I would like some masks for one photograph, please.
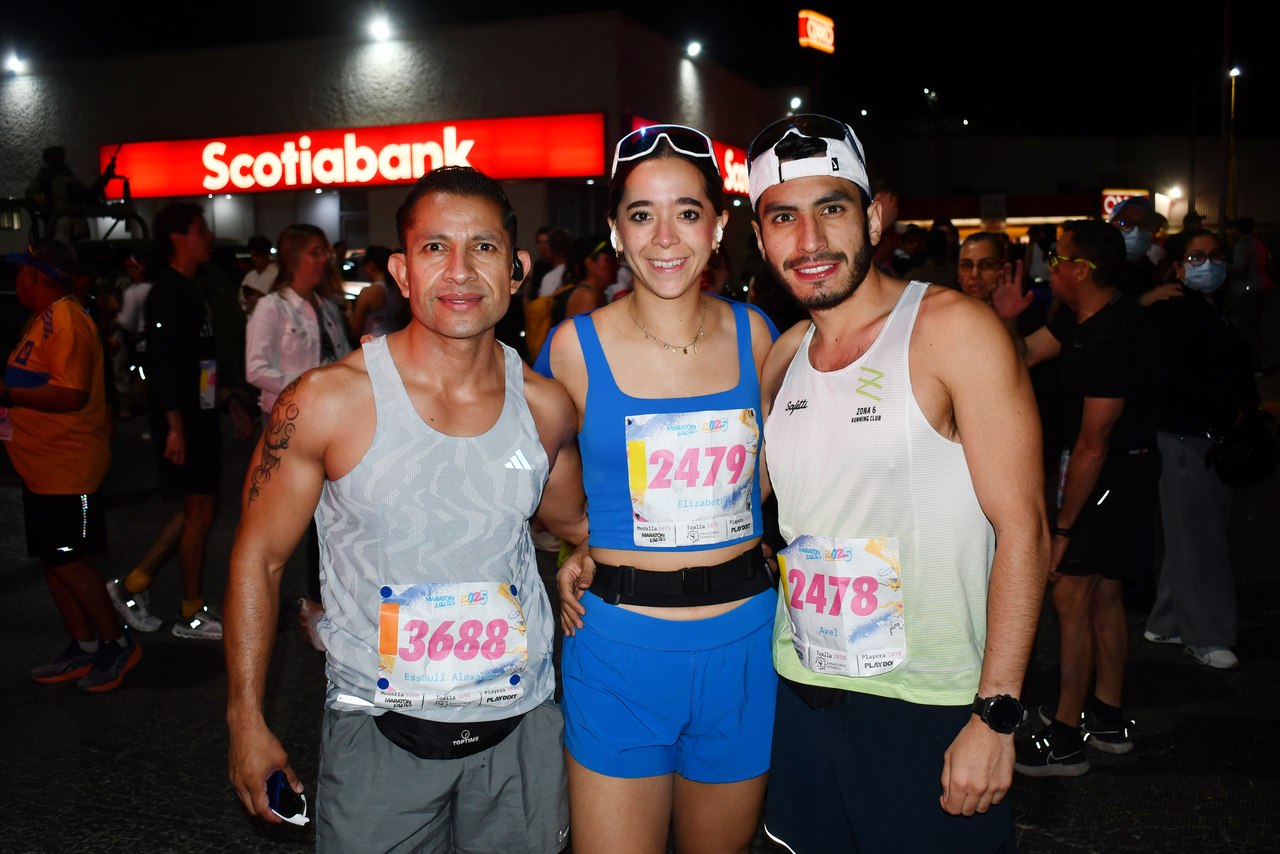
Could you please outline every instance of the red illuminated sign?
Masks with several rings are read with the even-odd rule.
[[[120,149],[115,169],[129,178],[133,197],[155,197],[333,187],[370,186],[413,182],[428,170],[447,165],[470,165],[497,179],[593,176],[604,174],[604,115],[589,114],[473,120],[161,142],[125,143]],[[100,147],[100,165],[105,169],[117,146],[113,144]],[[112,181],[109,196],[119,199],[122,186]]]
[[[799,43],[801,47],[810,47],[829,54],[834,53],[834,23],[832,19],[811,10],[801,10],[798,17],[799,29]]]
[[[745,196],[749,195],[749,184],[747,166],[747,151],[712,139],[713,147],[724,182],[724,189],[726,193]],[[632,118],[632,131],[660,123],[637,117]]]
[[[1144,189],[1103,189],[1102,194],[1102,217],[1109,220],[1112,213],[1120,204],[1132,198],[1139,197],[1150,197],[1149,191]]]

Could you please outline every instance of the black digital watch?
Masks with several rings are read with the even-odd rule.
[[[995,733],[1010,734],[1027,718],[1027,712],[1018,699],[1008,695],[999,695],[987,698],[975,695],[973,713],[979,716]]]

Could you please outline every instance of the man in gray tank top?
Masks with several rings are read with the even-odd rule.
[[[328,682],[316,801],[317,851],[556,852],[564,846],[568,829],[561,712],[553,702],[552,621],[547,596],[538,573],[528,523],[535,515],[552,531],[576,544],[587,534],[574,405],[562,386],[533,372],[492,333],[530,264],[528,253],[515,251],[516,217],[498,183],[469,167],[445,167],[420,178],[396,214],[402,252],[391,256],[390,271],[413,312],[408,328],[374,340],[342,361],[306,373],[280,394],[247,477],[225,608],[231,779],[248,811],[275,822],[292,810],[273,810],[268,780],[277,769],[296,794],[303,789],[263,714],[282,569],[314,514],[319,530]]]
[[[778,338],[761,375],[767,463],[787,547],[779,553],[782,584],[773,653],[780,674],[765,821],[766,832],[796,854],[854,850],[868,854],[941,850],[982,854],[1015,849],[1014,826],[1006,795],[1014,773],[1013,730],[1025,715],[1018,701],[1047,576],[1048,548],[1038,415],[1026,370],[991,307],[948,288],[893,279],[871,265],[872,250],[886,227],[880,199],[871,200],[861,144],[846,124],[821,116],[792,116],[764,129],[748,152],[757,241],[776,279],[813,317]]]

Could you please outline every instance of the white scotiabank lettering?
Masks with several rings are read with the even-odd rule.
[[[745,160],[734,162],[733,150],[726,148],[724,156],[724,190],[729,193],[744,194],[749,194],[749,182],[747,162]]]
[[[203,164],[211,174],[206,176],[203,180],[203,185],[207,190],[214,191],[221,190],[229,181],[229,169],[227,165],[218,159],[218,155],[224,154],[226,150],[225,143],[215,141],[206,145],[202,154]]]
[[[441,141],[389,143],[376,153],[372,147],[358,144],[356,133],[343,134],[343,148],[321,148],[312,153],[310,136],[304,134],[296,141],[287,141],[280,152],[240,153],[226,161],[227,145],[220,141],[209,142],[202,150],[202,163],[207,172],[201,183],[210,192],[223,190],[229,183],[240,189],[275,187],[282,182],[287,186],[319,184],[356,184],[372,182],[379,175],[384,181],[410,181],[442,166],[470,166],[469,156],[476,140],[458,139],[456,126],[445,126]],[[725,180],[727,191],[746,193],[747,183],[745,163],[734,163],[732,173],[728,167],[732,154],[726,155],[726,172],[740,189],[730,188],[730,179]]]

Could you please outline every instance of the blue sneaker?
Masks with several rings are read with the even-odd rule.
[[[105,692],[113,690],[121,684],[124,674],[141,659],[141,647],[126,633],[124,636],[129,643],[122,648],[116,641],[101,643],[92,669],[76,684],[79,690],[89,692]]]
[[[89,673],[96,658],[96,652],[85,652],[76,640],[72,640],[66,649],[52,662],[31,669],[31,676],[37,682],[47,684],[58,683],[80,678]]]

